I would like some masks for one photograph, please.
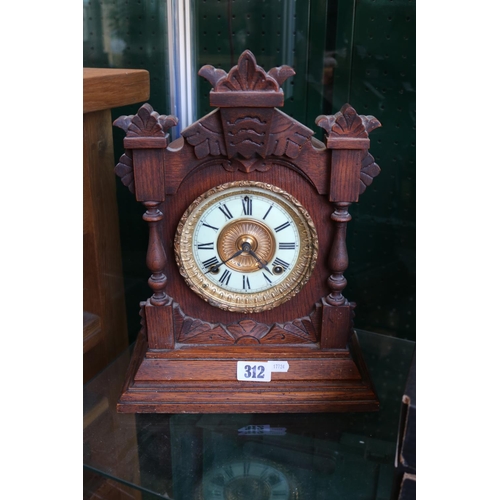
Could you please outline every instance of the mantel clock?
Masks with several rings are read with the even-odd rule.
[[[204,65],[198,73],[211,83],[210,102],[216,109],[182,131],[180,138],[170,143],[168,130],[178,122],[174,116],[160,115],[145,103],[136,115],[119,117],[114,124],[125,131],[125,151],[114,171],[146,209],[143,217],[150,229],[146,261],[152,274],[148,282],[154,294],[141,304],[142,325],[117,410],[123,412],[190,412],[194,413],[360,411],[378,409],[378,402],[365,367],[353,328],[354,304],[342,295],[347,282],[342,273],[347,269],[346,225],[351,218],[348,209],[381,170],[369,153],[369,133],[381,124],[374,117],[358,115],[348,103],[334,116],[319,116],[315,122],[326,131],[324,142],[314,138],[312,130],[277,109],[285,103],[281,84],[296,73],[287,65],[264,71],[249,50],[244,52],[230,72]]]

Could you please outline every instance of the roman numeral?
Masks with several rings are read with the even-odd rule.
[[[216,231],[218,231],[218,228],[215,227],[208,224],[204,222],[202,222],[202,225],[210,228]]]
[[[213,257],[201,263],[205,269],[207,269],[219,263],[217,257]]]
[[[243,275],[243,287],[244,291],[246,289],[250,290],[251,289],[250,284],[248,278],[248,276]]]
[[[273,207],[273,205],[271,205],[267,211],[263,218],[264,221]]]
[[[228,220],[233,218],[232,214],[231,213],[225,204],[222,204],[224,205],[218,207],[222,212],[224,215]]]
[[[290,264],[280,259],[281,258],[277,258],[273,261],[273,265],[276,266],[280,266],[284,268],[286,270],[289,266]]]
[[[279,245],[279,249],[282,250],[294,250],[296,245],[296,243],[295,242],[287,243],[281,243],[280,241]]]
[[[271,284],[272,284],[272,282],[269,277],[264,273],[266,272],[263,272],[263,275],[266,280]]]
[[[284,229],[290,226],[290,222],[287,222],[283,224],[275,228],[274,227],[275,232],[279,232]]]
[[[214,243],[212,242],[210,243],[202,243],[197,245],[197,248],[200,250],[214,250]]]
[[[232,273],[226,269],[219,280],[219,282],[224,284],[227,286],[231,277]]]
[[[244,462],[243,467],[244,467],[243,470],[245,476],[248,476],[250,472],[250,468],[251,464],[250,462]]]
[[[250,197],[246,196],[241,200],[242,202],[244,215],[252,215],[252,200]]]
[[[276,491],[272,492],[272,494],[271,498],[283,497],[287,496],[287,491],[285,490],[286,491],[280,490],[282,491]]]

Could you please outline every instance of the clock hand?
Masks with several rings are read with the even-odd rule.
[[[246,250],[242,249],[233,254],[232,256],[220,263],[214,266],[211,266],[207,272],[204,273],[206,274],[209,272],[213,272],[217,271],[220,267],[220,266],[224,264],[230,260],[238,256],[244,252]]]
[[[258,263],[261,267],[262,268],[266,270],[271,274],[273,274],[273,273],[261,259],[249,248],[246,249],[246,250],[250,255],[256,259]]]

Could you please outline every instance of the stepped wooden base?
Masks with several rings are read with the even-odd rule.
[[[117,405],[117,411],[125,413],[265,413],[375,411],[379,405],[360,352],[356,334],[353,335],[349,350],[321,350],[317,347],[266,347],[261,349],[240,347],[227,348],[178,346],[173,350],[150,350],[143,334],[140,333],[128,371],[123,393]],[[289,372],[273,373],[271,382],[254,383],[236,380],[236,365],[238,360],[252,361],[283,360],[289,363]]]

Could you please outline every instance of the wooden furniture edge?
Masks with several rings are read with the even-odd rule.
[[[150,89],[149,72],[145,70],[135,69],[84,68],[83,69],[83,113],[96,111],[128,105],[148,100],[150,96]]]

